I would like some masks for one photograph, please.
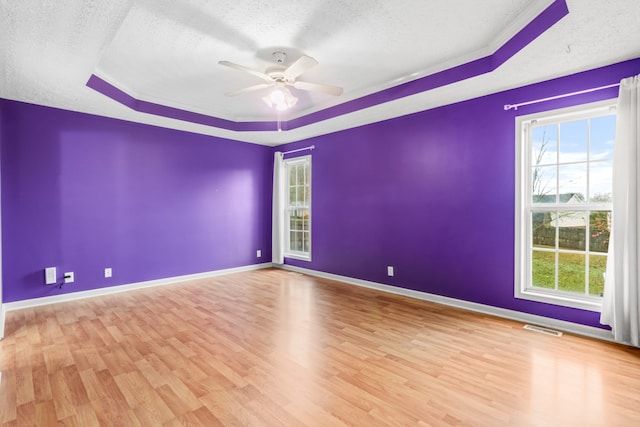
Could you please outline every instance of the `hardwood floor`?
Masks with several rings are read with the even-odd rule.
[[[430,426],[640,426],[640,350],[569,335],[554,337],[524,330],[519,323],[275,269],[269,269],[17,311],[7,313],[6,337],[0,344],[0,425],[13,426],[118,426],[248,425],[265,426]]]

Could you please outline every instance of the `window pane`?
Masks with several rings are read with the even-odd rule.
[[[297,187],[297,194],[298,206],[306,206],[305,197],[305,187],[301,186],[299,187]]]
[[[558,253],[558,289],[564,291],[585,294],[585,289],[586,255],[582,254]]]
[[[532,166],[544,165],[552,164],[557,162],[557,126],[555,125],[540,126],[532,128]]]
[[[294,165],[290,165],[289,168],[289,185],[295,185],[296,183],[296,166]]]
[[[301,226],[300,219],[292,215],[289,219],[289,230],[294,231],[300,230],[301,228]]]
[[[599,203],[612,203],[612,160],[602,161],[590,163],[590,200]]]
[[[580,163],[582,164],[560,165],[559,168],[559,203],[570,203],[568,204],[584,203],[587,192],[587,163]]]
[[[305,215],[302,221],[302,229],[306,231],[307,231],[310,229],[309,224],[309,217],[308,212],[305,212]]]
[[[300,185],[304,185],[305,183],[304,165],[302,164],[301,164],[297,166],[297,184]]]
[[[303,251],[308,253],[310,250],[309,234],[308,232],[304,232],[302,236],[303,238],[303,242],[302,249]]]
[[[556,195],[557,191],[556,186],[556,182],[557,166],[539,166],[532,169],[532,203],[556,203]]]
[[[291,251],[300,252],[302,252],[303,248],[303,232],[299,231],[293,231],[290,233],[291,239],[290,247]]]
[[[547,252],[532,250],[532,286],[537,287],[555,289],[555,252]]]
[[[289,246],[291,251],[296,251],[298,246],[298,232],[294,231],[289,232],[290,238]]]
[[[551,223],[552,214],[555,215],[555,213],[540,211],[534,211],[532,214],[532,243],[534,247],[540,247],[555,248],[556,234],[556,228]]]
[[[607,256],[601,255],[597,255],[593,254],[589,256],[589,295],[601,296],[604,288],[604,276],[606,269]]]
[[[294,206],[296,205],[296,188],[294,187],[290,187],[289,190],[289,205]]]
[[[590,226],[589,247],[590,251],[596,252],[607,253],[609,243],[611,227],[611,211],[593,211],[590,215]]]
[[[579,250],[584,251],[586,247],[586,231],[587,221],[586,219],[587,213],[583,211],[561,211],[553,214],[552,223],[558,227],[558,247],[561,249]]]
[[[590,160],[611,159],[613,156],[613,148],[615,136],[616,115],[609,115],[592,119],[590,120]]]
[[[581,120],[563,123],[560,125],[559,162],[564,163],[586,161],[587,157],[588,127],[588,121],[584,119]]]

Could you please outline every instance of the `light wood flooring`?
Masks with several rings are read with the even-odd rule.
[[[215,426],[219,425],[288,426],[640,426],[640,350],[570,335],[553,337],[522,329],[519,323],[275,269],[268,269],[16,311],[7,313],[6,337],[0,344],[0,425],[13,426]]]

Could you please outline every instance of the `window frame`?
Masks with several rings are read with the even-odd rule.
[[[285,225],[284,229],[285,237],[285,244],[284,257],[298,260],[311,261],[312,239],[312,217],[311,213],[312,193],[312,168],[311,155],[305,155],[283,160],[285,171]],[[304,164],[308,164],[308,176],[309,180],[307,184],[309,188],[309,200],[307,206],[292,206],[290,199],[290,169],[292,165]],[[308,240],[309,252],[291,250],[291,245],[290,212],[295,210],[301,210],[309,212],[308,231]]]
[[[543,111],[527,115],[516,117],[516,149],[515,194],[516,198],[515,221],[515,265],[514,294],[515,298],[547,303],[551,304],[597,312],[601,311],[602,301],[601,296],[582,295],[551,289],[535,288],[529,283],[532,275],[531,261],[532,257],[532,226],[531,215],[532,211],[540,211],[541,206],[532,204],[531,150],[528,129],[533,123],[537,126],[547,123],[552,124],[575,120],[592,118],[614,114],[617,98],[559,109]],[[571,205],[571,210],[584,211],[604,210],[613,212],[612,203],[596,203],[587,201],[583,206]],[[558,209],[560,202],[555,204],[550,204],[547,209]],[[585,242],[585,254],[588,254],[589,243]]]

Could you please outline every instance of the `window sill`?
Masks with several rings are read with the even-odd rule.
[[[546,303],[561,306],[596,312],[601,312],[602,304],[601,299],[587,299],[575,298],[570,295],[554,294],[542,291],[530,289],[522,290],[517,289],[515,296],[516,298],[521,299]]]
[[[290,253],[288,253],[284,255],[284,258],[294,259],[297,260],[306,261],[310,262],[311,261],[311,257],[309,255]]]

